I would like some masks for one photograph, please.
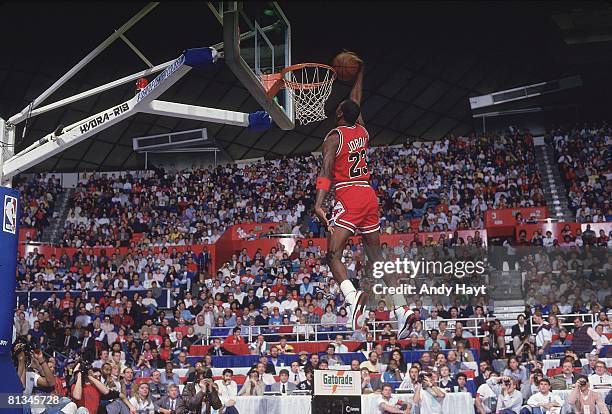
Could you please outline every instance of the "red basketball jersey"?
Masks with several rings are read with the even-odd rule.
[[[330,131],[330,133],[337,132],[340,138],[339,146],[337,150],[333,173],[332,181],[336,189],[346,185],[362,184],[369,185],[370,171],[367,164],[367,152],[369,139],[369,135],[365,127],[359,124],[352,126],[340,126]]]

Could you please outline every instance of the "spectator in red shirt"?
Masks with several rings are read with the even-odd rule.
[[[66,292],[66,293],[63,299],[60,300],[60,309],[63,310],[67,309],[70,307],[70,303],[73,302],[70,292]]]
[[[168,336],[164,338],[162,346],[160,348],[159,355],[160,357],[163,361],[167,361],[171,357],[173,349],[171,340]]]
[[[183,337],[187,336],[189,327],[185,323],[185,319],[181,318],[178,321],[178,325],[174,330],[174,332],[181,332]]]
[[[120,309],[119,314],[115,315],[113,318],[113,325],[116,326],[122,326],[126,327],[131,328],[134,326],[134,319],[129,315],[125,314],[125,313],[124,308]]]
[[[375,311],[375,320],[378,321],[385,321],[389,320],[389,311],[385,310],[386,304],[384,300],[382,300],[378,302],[378,306]]]
[[[228,336],[224,342],[224,343],[228,345],[232,345],[245,344],[246,343],[244,339],[241,335],[241,329],[237,327],[233,329],[233,331],[232,335]]]
[[[101,396],[109,393],[108,387],[101,382],[102,374],[100,369],[96,368],[90,370],[84,382],[83,375],[80,370],[80,364],[76,365],[75,370],[77,378],[75,384],[72,385],[71,390],[72,396],[74,401],[78,407],[86,407],[90,414],[97,414],[100,403]]]

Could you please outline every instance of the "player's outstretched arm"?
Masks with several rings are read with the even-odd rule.
[[[340,142],[340,138],[338,133],[334,131],[327,136],[323,143],[322,148],[323,161],[316,185],[316,198],[314,211],[321,222],[331,231],[325,212],[323,209],[323,204],[326,196],[330,189],[333,170],[336,155]]]
[[[363,60],[359,59],[360,64],[360,68],[355,78],[355,82],[351,91],[350,95],[350,99],[354,101],[361,106],[362,93],[363,71],[364,66],[363,65]]]
[[[362,94],[363,73],[364,69],[364,64],[362,59],[355,54],[355,56],[359,63],[360,67],[355,79],[355,82],[350,94],[350,99],[352,100],[361,106]],[[361,113],[357,119],[357,123],[364,126],[364,122]]]

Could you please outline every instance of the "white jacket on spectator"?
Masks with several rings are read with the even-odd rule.
[[[553,402],[559,404],[559,407],[562,407],[564,403],[563,399],[557,394],[553,394],[550,390],[546,395],[540,392],[533,394],[528,400],[526,404],[533,408],[543,406],[541,405]],[[556,410],[559,411],[561,410]]]

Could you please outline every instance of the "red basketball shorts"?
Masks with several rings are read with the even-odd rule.
[[[374,232],[380,230],[379,204],[377,195],[369,184],[365,185],[354,185],[344,186],[335,189],[336,201],[332,211],[331,225],[342,227],[353,232],[368,233]]]

